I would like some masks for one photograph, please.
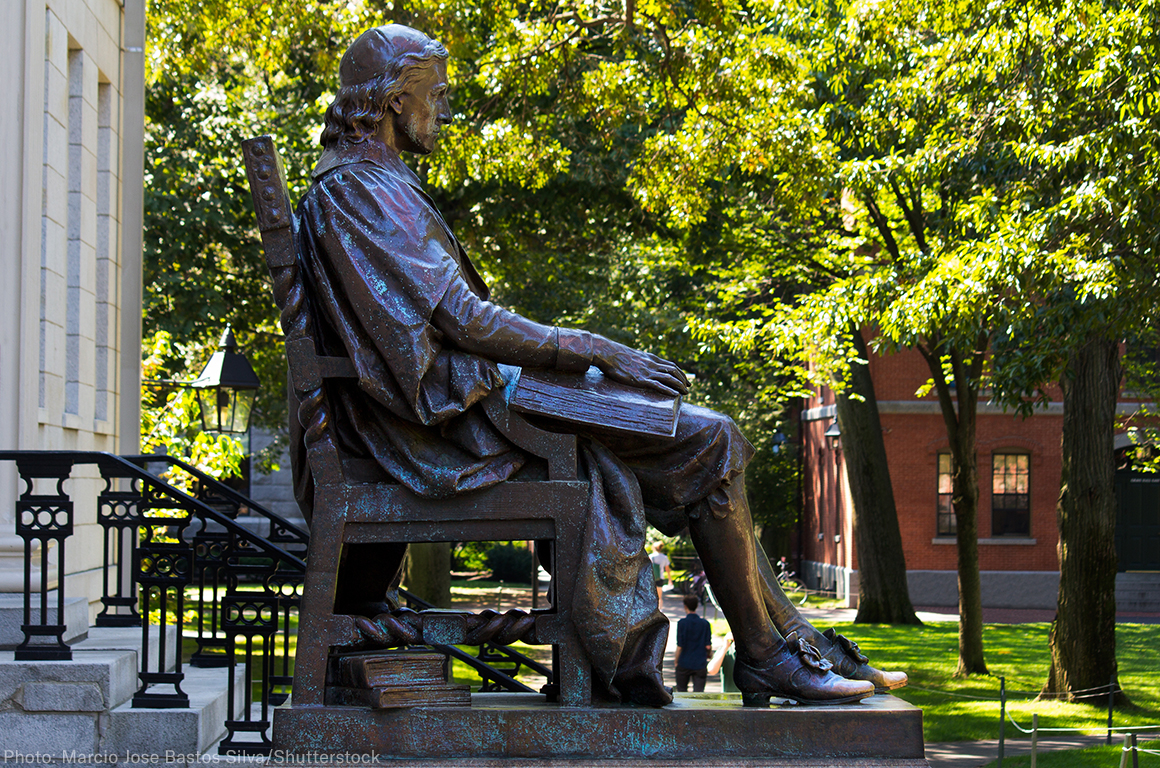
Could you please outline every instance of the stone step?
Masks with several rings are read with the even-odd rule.
[[[139,654],[142,640],[141,630],[136,628],[113,629],[94,628],[90,637],[74,646],[72,661],[15,661],[13,651],[0,651],[0,729],[5,743],[17,746],[25,753],[52,750],[92,754],[98,745],[99,721],[102,714],[128,701],[138,689]],[[167,633],[167,670],[174,667],[177,630],[170,628]],[[151,630],[150,647],[155,659],[158,652],[158,627]]]
[[[95,650],[76,652],[72,661],[15,661],[11,651],[0,652],[0,708],[25,710],[70,712],[77,711],[100,712],[127,701],[137,689],[137,653],[130,650]],[[22,704],[26,698],[36,706]]]
[[[137,653],[141,651],[143,636],[141,627],[92,627],[85,639],[73,645],[74,651],[122,650]],[[176,663],[176,654],[180,644],[176,627],[169,625],[166,629],[165,656],[165,671],[171,671]],[[155,662],[160,652],[159,627],[151,626],[149,630],[148,656],[150,669],[155,669]]]
[[[153,709],[133,708],[130,703],[123,704],[109,712],[99,752],[108,755],[116,754],[157,755],[168,761],[187,762],[192,756],[203,754],[224,735],[228,707],[228,668],[205,669],[184,667],[185,679],[181,687],[189,695],[190,707],[179,709]],[[238,666],[234,696],[236,713],[244,711],[246,692],[243,669]]]
[[[24,636],[21,628],[24,622],[24,595],[16,593],[0,593],[0,650],[12,650],[23,642]],[[89,604],[85,597],[70,597],[66,595],[64,609],[66,630],[64,634],[64,641],[70,644],[79,639],[83,639],[89,629]],[[48,595],[48,622],[56,623],[56,590],[51,590]],[[40,594],[36,593],[32,595],[32,623],[36,624],[40,623]]]

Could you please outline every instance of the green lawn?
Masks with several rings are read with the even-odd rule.
[[[1106,725],[1106,698],[1089,704],[1034,700],[1045,678],[1049,660],[1047,640],[1049,625],[1045,623],[1016,625],[986,625],[984,636],[986,658],[991,675],[960,679],[953,676],[957,658],[957,626],[955,622],[934,622],[921,627],[874,625],[840,625],[837,630],[856,640],[876,666],[907,671],[911,685],[895,693],[924,710],[924,735],[928,742],[998,739],[999,705],[999,675],[1007,678],[1008,706],[1012,719],[1029,729],[1033,712],[1038,714],[1040,727],[1084,727],[1096,732]],[[1160,724],[1160,625],[1117,625],[1120,685],[1126,690],[1136,708],[1116,710],[1114,717],[1115,726]],[[1006,733],[1009,738],[1025,738],[1008,723]]]
[[[1079,750],[1068,750],[1056,752],[1042,752],[1037,755],[1037,768],[1115,768],[1120,765],[1122,754],[1122,737],[1113,736],[1113,745],[1095,747]],[[1030,755],[1014,758],[1004,758],[1003,768],[1029,768],[1031,761]],[[1138,764],[1143,768],[1160,765],[1160,755],[1138,754]],[[1160,751],[1160,741],[1138,743],[1138,748],[1156,751]],[[1131,765],[1131,758],[1129,754],[1127,765]],[[998,765],[994,761],[988,767]]]

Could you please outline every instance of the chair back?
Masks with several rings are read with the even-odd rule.
[[[356,373],[349,358],[319,356],[309,301],[296,242],[297,226],[280,157],[271,136],[261,136],[242,141],[243,155],[268,269],[272,277],[275,302],[281,314],[280,320],[285,339],[291,386],[298,401],[297,417],[304,430],[309,463],[317,484],[342,483],[343,473],[331,428],[331,414],[322,385],[323,378],[355,378]]]

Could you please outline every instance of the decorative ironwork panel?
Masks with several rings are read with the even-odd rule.
[[[193,536],[193,606],[195,610],[196,638],[197,648],[190,659],[190,665],[200,667],[220,667],[228,664],[227,638],[220,626],[220,599],[229,581],[227,557],[230,544],[230,535],[218,526],[199,520]]]
[[[193,549],[184,539],[184,531],[190,521],[190,514],[183,501],[174,495],[169,487],[150,479],[145,484],[140,509],[142,513],[135,571],[140,589],[140,605],[144,619],[142,623],[143,645],[139,678],[142,686],[133,698],[133,706],[143,708],[183,708],[189,705],[188,695],[180,687],[184,679],[180,645],[185,608],[185,592],[192,580]],[[177,628],[174,669],[167,671],[168,629],[171,625]],[[150,659],[149,634],[150,623],[155,621],[159,629],[156,659]],[[172,686],[172,691],[152,691],[153,686]]]
[[[112,491],[115,478],[107,476],[105,489],[98,497],[98,522],[103,529],[104,547],[104,568],[102,608],[95,621],[96,626],[139,626],[141,621],[137,608],[137,596],[133,570],[137,543],[137,529],[143,518],[141,511],[142,496],[139,481],[133,482],[131,491]]]
[[[268,754],[273,745],[266,733],[270,724],[269,700],[268,691],[271,682],[272,652],[273,639],[279,628],[279,609],[281,600],[279,595],[266,591],[232,591],[222,601],[222,626],[227,637],[230,673],[226,727],[228,732],[219,749],[220,754]],[[234,703],[236,685],[244,684],[250,701],[254,684],[260,679],[262,689],[258,717],[248,705],[240,713],[236,711]],[[240,648],[244,656],[240,667],[242,680],[238,681],[239,667],[236,654]],[[244,733],[257,734],[257,741],[240,739],[239,735]]]
[[[63,640],[67,627],[64,616],[65,590],[65,541],[73,532],[73,503],[62,487],[71,472],[72,463],[57,456],[38,461],[18,459],[18,470],[26,486],[25,491],[15,503],[15,531],[24,541],[24,584],[23,641],[15,650],[15,660],[70,660],[73,654]],[[50,608],[50,584],[52,580],[50,553],[55,544],[56,570],[55,606]],[[55,480],[55,493],[35,494],[36,479]],[[38,580],[33,578],[33,560],[38,543],[40,558]],[[33,621],[33,594],[39,594],[38,617]]]

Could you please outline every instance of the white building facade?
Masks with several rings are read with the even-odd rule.
[[[5,23],[0,30],[0,72],[4,117],[0,131],[0,450],[88,450],[131,453],[138,451],[142,252],[145,0],[5,0]],[[103,486],[93,466],[77,468],[66,487],[75,502],[75,529],[66,549],[66,596],[101,597],[102,533],[96,522],[95,497]],[[23,591],[23,541],[14,534],[13,500],[24,490],[13,462],[0,463],[0,593]]]

